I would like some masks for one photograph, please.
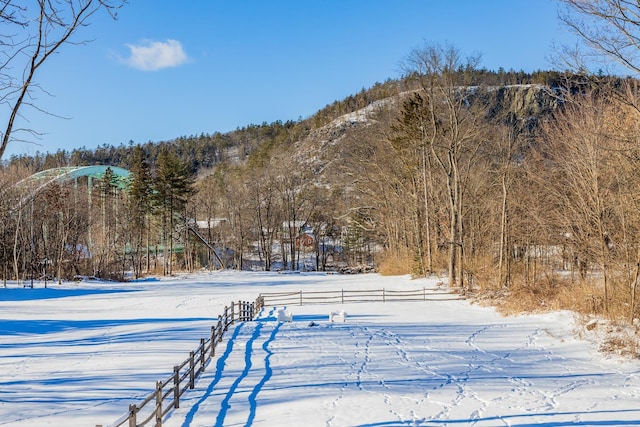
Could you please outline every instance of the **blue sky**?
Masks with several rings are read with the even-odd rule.
[[[552,0],[321,0],[241,1],[198,0],[182,1],[133,0],[119,12],[119,18],[114,21],[105,13],[93,16],[91,25],[83,29],[77,39],[92,39],[88,44],[66,46],[40,70],[36,81],[53,96],[39,96],[38,105],[63,119],[25,110],[30,127],[44,134],[37,144],[11,143],[4,156],[78,148],[169,140],[181,136],[228,131],[254,123],[293,120],[311,115],[328,104],[388,79],[400,77],[400,63],[411,50],[428,42],[451,43],[464,53],[482,55],[481,66],[491,69],[503,68],[529,71],[554,68],[549,61],[554,44],[572,42],[557,20],[557,4]]]

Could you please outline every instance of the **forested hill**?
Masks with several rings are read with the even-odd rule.
[[[277,121],[272,123],[250,124],[227,133],[214,132],[179,137],[169,141],[151,141],[141,144],[152,166],[162,147],[167,146],[196,174],[205,173],[219,163],[245,161],[251,154],[266,155],[271,147],[290,144],[303,139],[315,129],[319,129],[341,116],[355,112],[380,101],[387,100],[389,105],[394,105],[392,100],[399,95],[417,89],[409,75],[400,79],[390,79],[326,106],[310,117],[296,121]],[[530,73],[500,70],[496,71],[459,69],[455,78],[459,86],[470,88],[483,86],[496,88],[491,92],[485,92],[482,100],[492,114],[510,113],[504,119],[515,125],[518,131],[533,131],[540,116],[548,113],[555,102],[553,93],[559,93],[558,88],[564,88],[575,83],[576,77],[553,71],[541,71]],[[19,166],[32,173],[51,168],[66,166],[104,164],[128,168],[134,146],[139,144],[130,143],[117,145],[104,144],[94,149],[82,148],[71,150],[60,150],[54,153],[38,153],[34,156],[14,156],[6,163],[10,166]],[[523,85],[537,85],[529,90],[523,90]],[[544,87],[548,90],[538,90]]]
[[[497,295],[513,292],[511,302],[530,307],[564,308],[629,320],[640,318],[640,247],[640,148],[637,129],[640,96],[637,79],[540,72],[532,74],[453,67],[382,82],[323,108],[310,117],[296,121],[253,124],[231,132],[185,136],[169,141],[113,146],[11,159],[5,187],[34,172],[59,166],[105,164],[131,169],[131,186],[121,192],[108,176],[91,186],[50,186],[23,209],[14,209],[24,197],[17,193],[4,198],[4,239],[0,239],[5,277],[28,277],[51,260],[59,278],[80,275],[123,278],[131,271],[136,275],[222,266],[239,269],[341,271],[366,271],[373,267],[382,274],[447,275],[447,282],[463,292],[476,291]],[[90,256],[67,248],[83,248],[91,244]],[[212,262],[210,241],[219,257]],[[448,52],[434,52],[447,62]],[[174,243],[182,245],[182,252],[172,250]],[[198,241],[187,232],[197,230]]]

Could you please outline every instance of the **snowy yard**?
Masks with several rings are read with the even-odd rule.
[[[565,312],[504,318],[491,309],[464,301],[428,301],[290,306],[293,322],[277,322],[277,307],[267,307],[255,322],[239,324],[229,331],[203,376],[182,398],[180,408],[171,413],[164,426],[298,425],[303,426],[449,426],[468,425],[485,426],[640,425],[640,362],[605,357],[595,351],[597,345],[576,339],[572,316]],[[125,284],[89,282],[51,286],[47,289],[0,288],[0,426],[107,426],[153,390],[156,381],[167,377],[209,331],[226,304],[240,299],[253,300],[261,291],[279,291],[355,289],[411,289],[434,286],[436,282],[400,277],[221,272]],[[346,310],[346,322],[329,322],[330,311]]]

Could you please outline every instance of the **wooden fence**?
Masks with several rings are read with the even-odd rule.
[[[149,394],[142,402],[130,404],[128,412],[108,427],[142,427],[153,421],[155,427],[161,427],[167,412],[180,406],[180,397],[189,389],[193,389],[197,378],[203,373],[209,361],[214,357],[217,344],[221,342],[225,333],[235,322],[252,321],[264,306],[278,306],[316,304],[337,304],[367,302],[416,301],[436,301],[462,299],[463,297],[450,288],[446,290],[427,288],[408,290],[389,290],[384,288],[368,290],[301,291],[290,292],[273,292],[261,293],[254,302],[238,301],[225,308],[223,314],[219,316],[217,324],[211,327],[211,335],[207,338],[202,338],[198,347],[190,353],[188,358],[179,365],[174,366],[172,375],[156,383],[155,391]]]
[[[449,288],[442,290],[430,288],[415,289],[409,290],[392,290],[384,289],[358,290],[351,290],[345,289],[329,291],[308,291],[280,292],[268,292],[259,294],[265,306],[321,304],[337,304],[367,302],[417,301],[430,301],[455,300],[464,298],[459,294]]]
[[[179,365],[174,366],[172,375],[165,379],[156,382],[155,391],[149,394],[142,402],[129,404],[129,411],[108,427],[119,427],[125,425],[129,427],[144,426],[153,421],[155,427],[161,427],[163,420],[169,411],[175,408],[179,408],[181,396],[189,389],[193,389],[197,378],[202,374],[210,360],[214,357],[217,344],[221,342],[227,329],[236,322],[252,321],[264,305],[263,299],[259,296],[254,303],[244,301],[232,302],[230,306],[225,307],[223,314],[218,316],[217,324],[211,327],[211,335],[207,338],[202,338],[198,347],[189,353],[189,357]],[[95,427],[102,427],[100,424]]]

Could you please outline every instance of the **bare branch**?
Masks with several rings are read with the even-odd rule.
[[[99,10],[106,10],[112,17],[116,18],[116,11],[125,4],[127,0],[37,0],[35,9],[21,6],[17,0],[0,0],[0,22],[7,24],[3,30],[7,32],[0,35],[0,105],[5,105],[7,113],[6,123],[0,126],[0,159],[4,153],[8,144],[12,141],[17,141],[14,132],[26,132],[32,135],[40,135],[38,132],[15,128],[16,119],[21,116],[21,109],[28,106],[43,113],[32,101],[31,91],[36,88],[42,90],[37,84],[35,78],[41,66],[65,44],[81,44],[87,42],[74,40],[79,30],[88,25],[89,18]]]
[[[605,61],[613,61],[621,65],[634,74],[640,74],[640,2],[628,0],[558,0],[565,6],[560,15],[560,19],[585,45],[595,58]],[[573,56],[575,68],[582,70],[590,69],[583,57]]]

